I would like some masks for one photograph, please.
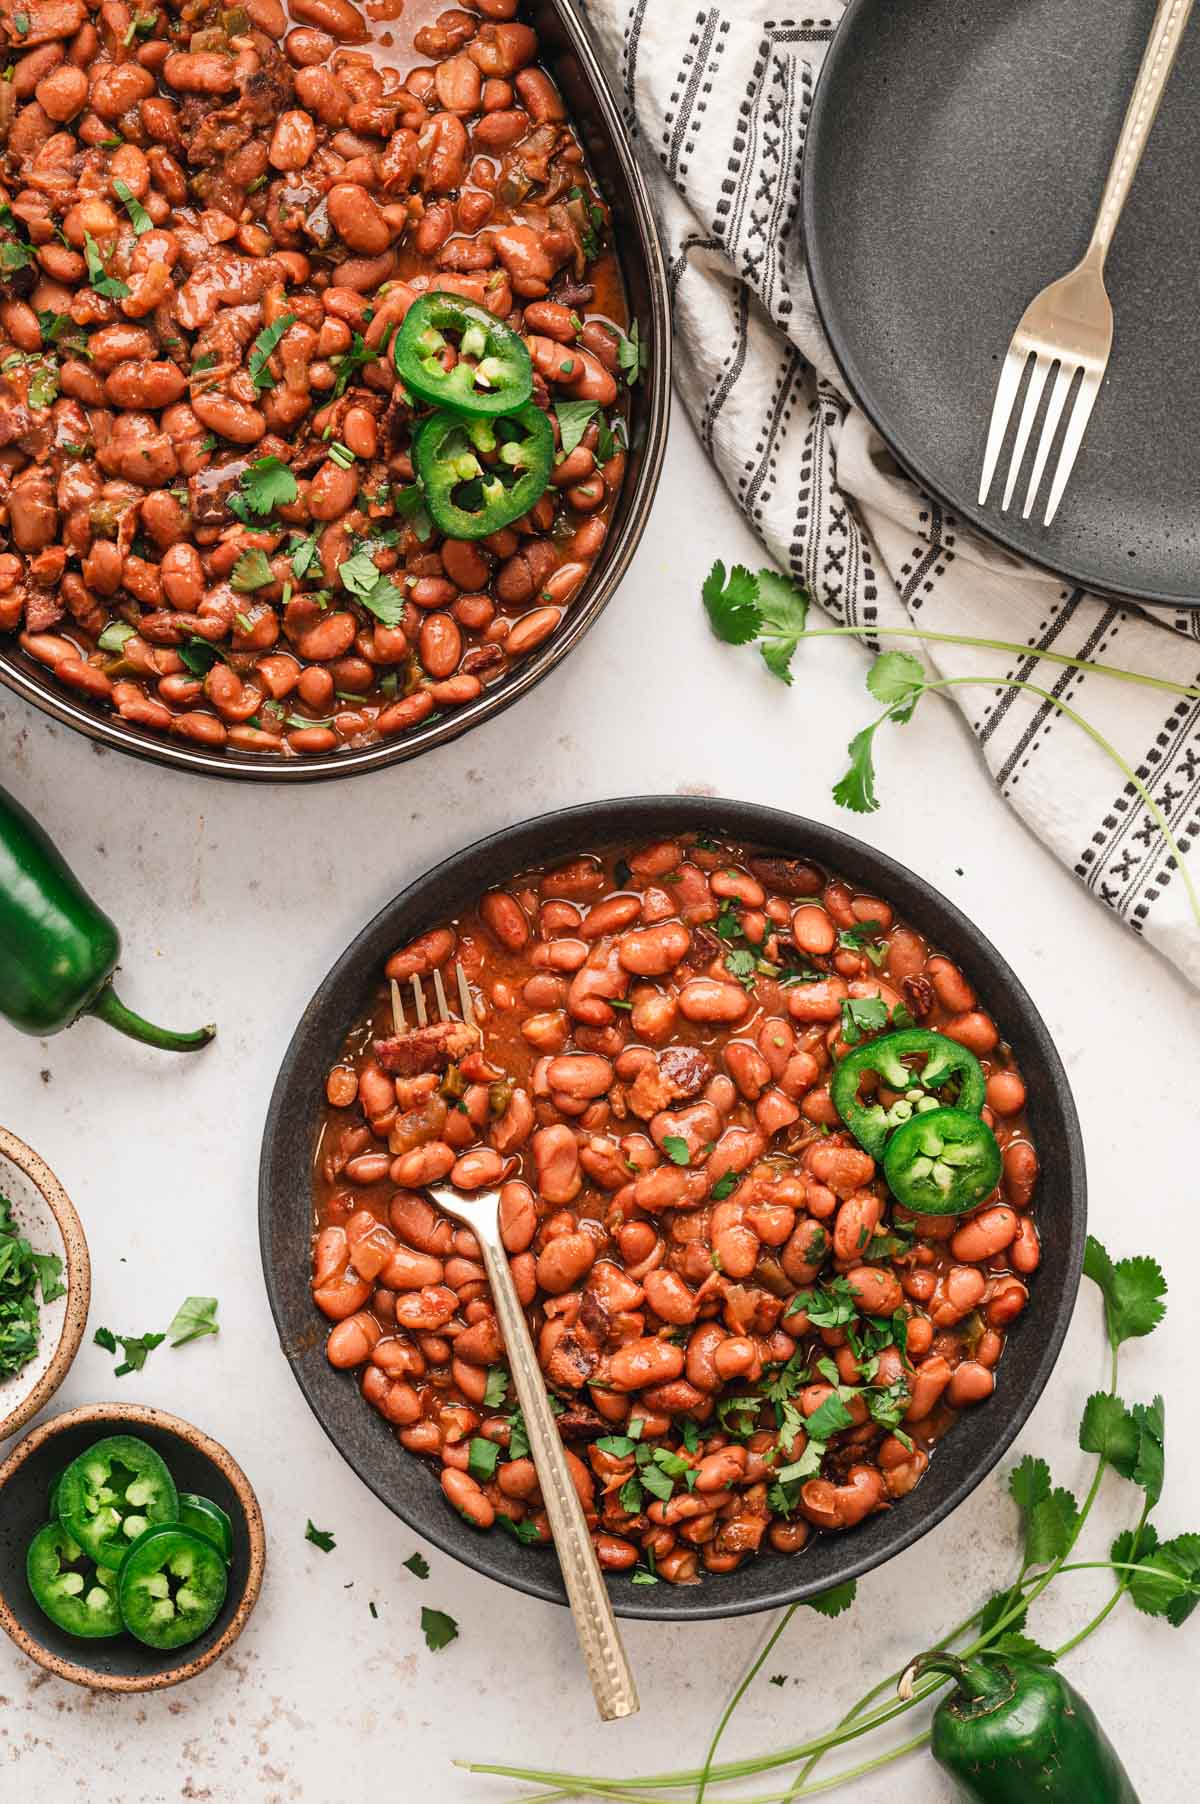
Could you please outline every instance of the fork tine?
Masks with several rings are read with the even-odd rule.
[[[1022,513],[1022,518],[1029,519],[1055,438],[1062,412],[1079,369],[1077,362],[1064,359],[1060,364],[1045,416]]]
[[[1093,409],[1099,394],[1103,378],[1103,372],[1086,371],[1068,423],[1062,450],[1052,484],[1044,524],[1049,525],[1053,520],[1070,476]]]
[[[419,1027],[424,1028],[427,1024],[427,1014],[423,990],[419,979],[415,974],[411,979],[415,1008]]]
[[[391,1003],[394,1029],[397,1034],[406,1033],[407,1027],[399,983],[394,979],[390,979],[390,985]]]
[[[1028,359],[1028,354],[1023,355],[1010,345],[1000,372],[989,428],[979,495],[979,504],[983,505],[987,500],[1022,376]]]
[[[432,976],[439,1018],[443,1023],[451,1019],[451,1012],[448,1005],[440,969],[435,966]]]
[[[1014,492],[1053,359],[1039,352],[1035,358],[1027,387],[1002,501],[1002,511],[1007,511]]]
[[[461,961],[455,960],[455,968],[463,1019],[470,1025],[475,1026],[475,1015],[472,997]]]

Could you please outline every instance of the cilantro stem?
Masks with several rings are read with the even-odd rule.
[[[797,636],[800,641],[833,637],[854,637],[862,641],[868,636],[873,639],[905,638],[1008,652],[1021,658],[1099,674],[1110,678],[1175,694],[1191,699],[1200,699],[1200,685],[1183,685],[1164,679],[1090,660],[1077,658],[1027,645],[967,635],[944,633],[912,628],[884,627],[869,629],[859,626],[806,629]]]
[[[702,1804],[716,1751],[731,1717],[744,1694],[801,1605],[793,1604],[784,1611],[780,1620],[731,1697],[717,1725],[708,1747],[696,1794],[696,1804]]]
[[[932,691],[964,686],[1001,687],[1028,692],[1037,696],[1073,721],[1114,764],[1138,794],[1155,823],[1180,873],[1195,920],[1200,926],[1200,902],[1186,861],[1161,810],[1144,783],[1117,748],[1083,716],[1060,699],[1038,685],[1009,678],[963,677],[933,680],[925,684],[924,689]]]

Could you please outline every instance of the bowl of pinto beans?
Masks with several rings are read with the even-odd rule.
[[[1052,1371],[1075,1303],[1087,1223],[1083,1150],[1067,1077],[1043,1021],[1020,981],[980,930],[920,876],[832,828],[745,802],[650,796],[586,805],[512,827],[457,854],[406,889],[364,929],[315,994],[287,1051],[268,1115],[260,1171],[260,1231],[266,1281],[286,1358],[327,1435],[372,1490],[412,1527],[474,1568],[541,1598],[564,1601],[544,1510],[477,1245],[430,1203],[426,1184],[500,1188],[500,1230],[617,1612],[651,1618],[734,1615],[808,1597],[884,1562],[941,1522],[986,1476],[1019,1431]]]
[[[439,745],[523,695],[578,642],[615,592],[645,526],[664,452],[671,372],[667,290],[651,207],[618,112],[574,0],[484,0],[471,12],[413,0],[397,19],[351,0],[245,0],[199,31],[181,0],[164,0],[117,37],[78,0],[2,5],[13,66],[0,94],[5,153],[0,214],[0,682],[91,738],[169,765],[214,775],[298,782],[378,768]]]

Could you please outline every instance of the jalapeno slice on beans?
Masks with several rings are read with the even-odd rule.
[[[831,1082],[832,1101],[843,1121],[866,1151],[879,1158],[891,1134],[921,1110],[933,1108],[948,1099],[930,1096],[954,1081],[958,1092],[950,1097],[958,1111],[977,1116],[985,1103],[986,1080],[978,1059],[970,1051],[945,1035],[915,1027],[887,1035],[851,1050],[839,1064]],[[866,1071],[876,1074],[888,1089],[901,1092],[896,1101],[887,1108],[877,1101],[863,1102],[859,1095],[861,1079]],[[921,1055],[925,1060],[919,1068],[905,1062]]]
[[[228,1585],[225,1560],[214,1542],[186,1527],[174,1523],[150,1529],[130,1548],[119,1573],[118,1594],[121,1617],[130,1634],[148,1646],[163,1650],[178,1648],[197,1639],[213,1623],[224,1601]]]
[[[70,1465],[58,1484],[57,1502],[60,1518],[71,1535],[100,1566],[119,1569],[132,1543],[153,1526],[176,1521],[179,1513],[177,1489],[163,1460],[151,1446],[134,1436],[117,1435],[99,1441]]]
[[[221,1553],[227,1564],[231,1563],[233,1551],[233,1532],[230,1518],[220,1506],[208,1498],[193,1493],[179,1493],[179,1525],[213,1542]]]
[[[117,1599],[117,1577],[114,1571],[96,1563],[60,1521],[43,1526],[30,1544],[25,1561],[29,1589],[42,1612],[59,1628],[74,1636],[87,1639],[109,1638],[120,1633],[123,1627]]]
[[[438,291],[418,297],[407,313],[394,340],[393,355],[396,371],[412,395],[437,406],[466,414],[491,417],[512,413],[529,401],[533,387],[531,357],[520,335],[482,308],[450,293]],[[441,358],[448,349],[455,352],[456,361],[447,369]],[[457,334],[457,345],[452,345],[446,333]]]
[[[428,512],[440,531],[458,540],[483,539],[527,513],[546,490],[554,456],[553,430],[546,415],[531,403],[495,421],[439,411],[421,426],[414,442],[414,463],[424,489]]]
[[[905,1208],[923,1215],[959,1214],[974,1208],[994,1190],[1001,1176],[1002,1156],[996,1137],[979,1116],[957,1108],[938,1108],[914,1116],[894,1131],[884,1154],[884,1172],[893,1194]]]

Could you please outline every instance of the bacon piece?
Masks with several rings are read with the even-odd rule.
[[[454,1020],[435,1023],[408,1033],[374,1041],[375,1055],[383,1069],[391,1074],[410,1077],[426,1072],[443,1071],[478,1048],[480,1041],[479,1029],[464,1022]]]

